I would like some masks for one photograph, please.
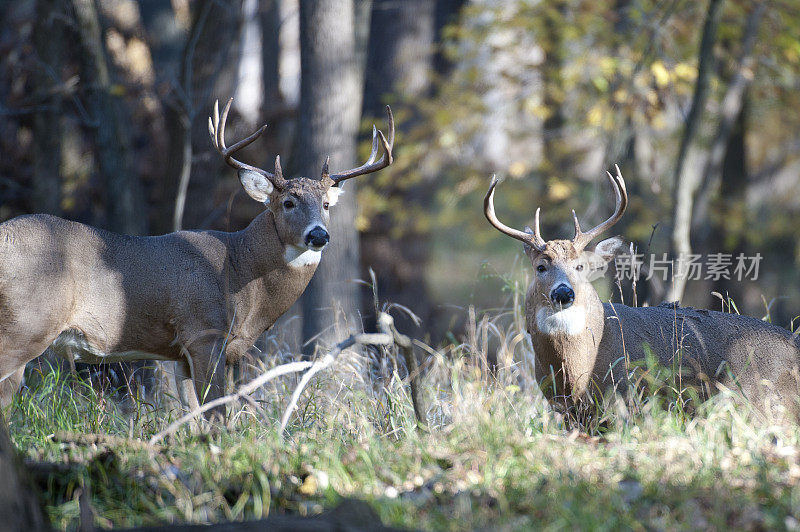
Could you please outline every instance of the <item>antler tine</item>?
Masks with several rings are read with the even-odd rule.
[[[389,105],[386,106],[389,127],[388,134],[388,141],[384,134],[373,125],[372,149],[369,157],[365,163],[359,167],[340,173],[330,175],[330,179],[336,184],[348,179],[380,170],[387,167],[393,163],[393,156],[392,152],[395,133],[395,129],[393,115]],[[380,159],[375,163],[375,158],[377,155],[379,142],[382,147],[384,152]]]
[[[256,172],[262,174],[271,181],[275,186],[280,187],[284,185],[285,181],[278,171],[274,174],[260,168],[245,163],[236,159],[232,156],[235,152],[247,146],[252,143],[262,135],[267,126],[266,124],[247,137],[235,143],[231,147],[226,147],[225,138],[225,129],[228,116],[233,99],[232,97],[226,104],[221,114],[219,111],[219,101],[215,101],[212,115],[209,119],[208,127],[212,142],[217,151],[223,156],[226,163],[238,170],[247,170]]]
[[[609,229],[619,221],[626,210],[628,198],[625,184],[618,165],[615,165],[616,175],[606,172],[608,178],[611,183],[615,193],[615,212],[605,221],[586,232],[582,232],[577,217],[573,210],[573,215],[575,227],[575,235],[573,242],[576,248],[583,249],[592,240]]]
[[[526,244],[531,246],[540,251],[544,250],[545,242],[540,235],[539,216],[540,209],[537,208],[535,219],[535,226],[534,233],[532,234],[514,229],[500,222],[496,215],[493,201],[495,189],[500,180],[493,174],[491,183],[484,200],[484,213],[488,221],[499,231]]]

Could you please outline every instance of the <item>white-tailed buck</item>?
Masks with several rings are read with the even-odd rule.
[[[383,169],[391,164],[395,125],[388,105],[388,139],[373,127],[372,153],[363,166],[332,175],[325,161],[320,180],[301,177],[285,180],[277,157],[274,174],[233,158],[235,152],[257,140],[266,126],[229,147],[225,143],[225,127],[231,101],[220,114],[217,103],[208,127],[214,146],[230,166],[235,167],[246,193],[267,207],[246,229],[232,233],[213,231],[182,231],[154,237],[136,237],[117,234],[47,215],[25,215],[0,224],[0,377],[5,405],[20,385],[25,364],[51,346],[57,354],[79,362],[97,363],[146,359],[177,361],[176,379],[182,402],[193,402],[193,390],[201,401],[216,398],[223,392],[225,363],[241,359],[261,334],[299,298],[316,270],[322,251],[328,243],[329,208],[338,201],[341,181]],[[383,154],[376,160],[380,144]]]
[[[707,391],[714,391],[716,382],[738,389],[763,411],[767,401],[772,405],[780,404],[795,417],[798,411],[798,384],[800,361],[800,342],[789,331],[751,317],[666,304],[654,307],[635,307],[602,302],[588,279],[594,257],[608,262],[623,242],[617,237],[598,242],[593,255],[583,251],[589,243],[620,220],[627,206],[627,194],[624,181],[617,167],[615,175],[607,174],[617,199],[614,215],[587,232],[582,231],[574,211],[575,237],[571,240],[545,240],[541,237],[538,207],[533,230],[520,231],[505,225],[496,217],[493,200],[497,179],[493,179],[484,201],[484,212],[490,223],[501,232],[522,242],[534,269],[534,276],[526,297],[526,322],[535,352],[535,376],[550,400],[576,404],[587,396],[627,382],[629,361],[643,360],[649,350],[665,367],[678,368],[684,383],[700,385]]]

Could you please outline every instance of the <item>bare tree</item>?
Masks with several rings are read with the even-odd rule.
[[[262,77],[264,100],[263,105],[266,115],[270,115],[273,108],[281,105],[280,78],[280,52],[281,0],[263,0],[260,4],[260,16],[262,39],[261,47],[262,63]]]
[[[356,142],[361,106],[361,88],[355,41],[353,0],[320,0],[300,3],[301,87],[300,112],[296,145],[298,174],[319,179],[325,158],[330,155],[331,171],[356,166]],[[355,183],[350,183],[331,217],[331,234],[336,235],[303,297],[303,330],[305,339],[326,331],[324,339],[330,339],[337,309],[343,311],[350,325],[355,323],[359,307],[358,288],[354,282],[359,276],[359,256],[358,233],[353,221],[356,216]]]
[[[130,234],[147,234],[147,221],[143,191],[138,176],[131,172],[129,135],[124,107],[113,89],[102,38],[102,31],[94,0],[71,0],[78,26],[78,35],[80,43],[80,58],[83,87],[87,95],[87,108],[93,121],[90,125],[95,141],[97,166],[106,186],[107,227],[115,231]]]
[[[674,171],[672,247],[676,256],[688,256],[691,252],[690,230],[692,209],[697,185],[697,178],[693,173],[685,171],[684,167],[688,151],[697,133],[705,106],[710,81],[714,68],[713,49],[722,12],[723,0],[709,0],[707,11],[702,33],[699,53],[698,74],[694,92],[683,135],[681,141]],[[680,271],[675,271],[673,283],[667,294],[667,301],[677,301],[681,299],[685,288],[686,276]]]
[[[711,0],[704,27],[700,50],[700,59],[698,67],[698,78],[684,135],[681,140],[674,177],[675,181],[672,244],[675,256],[688,256],[692,251],[690,235],[695,196],[699,186],[705,181],[703,188],[708,188],[708,183],[718,182],[734,127],[742,112],[746,90],[751,81],[746,74],[753,62],[752,53],[761,19],[766,9],[764,1],[757,4],[746,24],[743,35],[742,51],[736,63],[735,72],[721,102],[721,112],[718,130],[709,152],[704,171],[699,175],[684,172],[686,155],[698,129],[708,91],[713,61],[713,47],[721,13],[721,0]],[[687,278],[679,271],[667,296],[669,301],[677,301],[682,298]]]
[[[232,191],[237,190],[235,181],[225,182],[220,179],[223,173],[223,166],[216,156],[208,140],[207,126],[204,119],[209,103],[217,99],[226,99],[234,94],[240,50],[240,35],[242,23],[242,1],[222,2],[215,0],[201,0],[191,4],[191,28],[185,46],[181,64],[179,87],[175,88],[170,126],[173,130],[170,137],[174,147],[170,152],[184,154],[172,164],[171,174],[179,177],[173,228],[228,228],[220,221],[226,209],[225,201],[220,199],[218,193],[220,186],[225,185]]]
[[[61,213],[61,178],[60,173],[62,93],[60,74],[63,47],[65,6],[63,0],[39,0],[36,5],[36,26],[33,33],[33,40],[37,56],[37,67],[34,73],[35,84],[42,104],[33,119],[33,129],[35,141],[33,145],[33,207],[36,211],[57,215]]]
[[[399,104],[405,118],[399,125],[399,131],[407,133],[417,122],[415,102],[430,94],[436,31],[436,2],[417,0],[398,2],[390,0],[373,1],[365,79],[363,112],[365,116],[376,117],[382,115],[385,103]],[[383,299],[411,307],[424,321],[429,317],[432,306],[426,285],[425,272],[431,253],[430,233],[418,225],[415,216],[400,217],[410,221],[403,224],[390,208],[373,218],[361,237],[363,265],[375,271],[379,294]],[[431,205],[433,176],[418,176],[416,183],[409,185],[412,180],[407,175],[418,168],[390,172],[392,177],[379,189],[393,202],[400,202],[408,210],[424,209]]]
[[[38,498],[29,478],[27,478],[24,466],[8,435],[6,422],[0,411],[0,471],[3,481],[0,485],[0,513],[3,517],[3,527],[7,530],[45,531],[51,529],[39,503]]]

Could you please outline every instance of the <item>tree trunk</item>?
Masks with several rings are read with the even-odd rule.
[[[35,83],[44,107],[36,113],[33,120],[33,193],[32,204],[35,212],[61,215],[61,177],[60,173],[61,153],[61,119],[62,109],[61,84],[62,52],[65,32],[62,18],[65,14],[63,0],[38,0],[36,7],[36,18],[33,39],[39,61],[39,65],[34,74]]]
[[[284,105],[280,89],[280,56],[281,0],[263,0],[260,5],[260,13],[262,40],[261,51],[262,59],[263,105],[265,115],[270,116],[273,108],[280,108]]]
[[[242,18],[242,1],[222,2],[215,0],[200,0],[192,5],[192,26],[184,51],[181,68],[181,96],[178,110],[171,118],[171,151],[177,159],[173,173],[180,177],[174,227],[231,229],[229,221],[224,218],[228,198],[224,191],[237,192],[239,186],[210,142],[207,125],[214,100],[219,99],[222,105],[234,94],[238,72]],[[233,126],[231,136],[237,130]],[[237,121],[232,117],[231,124]]]
[[[563,129],[566,121],[563,107],[566,95],[563,76],[564,60],[566,53],[562,34],[565,26],[566,4],[561,0],[546,3],[543,7],[544,38],[541,43],[545,53],[545,59],[542,65],[543,102],[547,115],[543,122],[543,153],[541,170],[546,180],[562,174],[566,170],[570,148],[563,138],[564,133]]]
[[[150,208],[153,234],[161,234],[171,231],[174,226],[174,207],[183,159],[183,128],[174,125],[180,123],[182,114],[175,98],[177,91],[175,86],[180,78],[181,55],[188,35],[188,29],[179,22],[171,2],[160,0],[139,0],[139,6],[147,43],[150,49],[156,78],[156,84],[159,88],[170,87],[171,93],[159,97],[160,104],[157,109],[161,116],[154,118],[154,126],[160,128],[160,134],[164,136],[166,147],[152,155],[161,169],[161,175],[155,179],[151,196]]]
[[[143,191],[138,177],[130,171],[130,142],[127,129],[129,121],[124,118],[125,106],[115,92],[109,73],[99,20],[94,0],[71,0],[77,21],[81,50],[80,57],[83,86],[87,95],[87,107],[93,122],[92,127],[96,149],[96,155],[99,171],[106,185],[106,196],[107,228],[122,233],[138,235],[147,234],[147,218]]]
[[[431,89],[430,72],[433,66],[433,49],[436,27],[436,3],[423,0],[411,0],[400,3],[390,0],[375,0],[373,4],[365,81],[363,115],[379,122],[385,114],[384,104],[392,103],[395,114],[406,117],[396,126],[400,137],[413,128],[417,118],[415,102],[427,96]],[[388,209],[370,220],[370,226],[361,236],[363,266],[374,270],[378,286],[378,295],[383,300],[408,306],[427,323],[431,313],[432,306],[426,284],[425,274],[430,258],[430,231],[418,226],[415,216],[398,216]],[[406,212],[425,212],[432,205],[435,176],[414,176],[417,182],[408,187],[409,174],[419,169],[413,168],[405,172],[395,166],[386,171],[390,177],[376,176],[376,185],[391,205],[403,205]],[[397,325],[403,331],[412,325],[405,315],[397,314]]]
[[[718,200],[714,209],[714,215],[711,221],[714,233],[710,241],[717,243],[718,248],[710,252],[723,252],[732,254],[735,266],[736,256],[745,252],[744,234],[747,226],[746,205],[746,196],[748,180],[746,153],[746,131],[748,112],[747,93],[742,96],[742,104],[727,141],[725,152],[721,166],[721,183]],[[714,289],[724,296],[731,296],[736,302],[741,294],[739,288],[741,284],[732,275],[731,279],[719,279]]]
[[[29,531],[33,532],[51,530],[37,497],[15,448],[9,437],[5,420],[0,411],[0,479],[0,515],[3,519],[2,529],[16,531]]]
[[[330,155],[332,172],[356,166],[356,138],[359,123],[362,90],[355,49],[354,14],[353,0],[321,0],[300,3],[301,89],[300,112],[296,145],[299,174],[319,179],[325,156]],[[354,222],[356,215],[356,179],[343,184],[346,192],[331,211],[330,233],[331,242],[303,298],[303,329],[306,340],[323,332],[322,340],[329,340],[336,336],[331,326],[342,321],[336,317],[342,312],[348,328],[359,327],[357,312],[359,308],[358,287],[353,281],[359,277],[359,258],[358,235]]]
[[[710,80],[714,69],[713,49],[722,12],[723,0],[710,0],[701,37],[697,79],[684,133],[680,144],[674,173],[672,246],[674,258],[687,257],[692,253],[690,236],[692,207],[698,182],[695,174],[684,170],[687,153],[697,133],[705,106]],[[678,301],[682,298],[686,283],[685,273],[676,268],[671,286],[667,294],[667,301]]]
[[[716,137],[711,146],[704,171],[700,176],[683,175],[682,168],[691,138],[687,139],[692,121],[691,129],[696,131],[702,109],[695,111],[694,99],[687,124],[687,130],[682,141],[676,168],[675,210],[673,222],[673,248],[676,256],[692,254],[690,235],[695,194],[702,180],[703,188],[701,198],[705,197],[712,183],[717,182],[729,147],[729,141],[733,130],[742,112],[746,90],[750,83],[750,78],[745,73],[752,65],[753,59],[752,54],[756,39],[760,22],[766,9],[766,2],[760,2],[749,17],[743,35],[742,52],[736,63],[735,71],[721,104],[721,116]],[[704,105],[705,94],[698,96],[701,84],[701,75],[704,79],[702,91],[707,93],[707,86],[710,75],[708,65],[704,76],[703,61],[704,55],[710,56],[705,62],[710,62],[714,38],[713,34],[706,43],[707,21],[701,48],[701,54],[695,100],[701,99],[700,105]],[[674,301],[680,300],[685,289],[686,279],[679,275],[675,280],[667,300]],[[718,25],[719,13],[712,13],[713,5],[709,5],[709,18],[715,15]]]

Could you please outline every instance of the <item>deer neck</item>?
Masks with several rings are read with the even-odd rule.
[[[300,297],[316,270],[320,252],[313,256],[281,241],[272,211],[266,210],[253,220],[247,228],[235,234],[230,255],[229,284],[231,288],[234,317],[233,335],[254,340],[274,323]]]
[[[554,313],[545,305],[528,304],[530,320],[528,326],[538,365],[545,376],[551,372],[557,374],[562,371],[567,393],[578,397],[588,390],[598,356],[598,347],[603,335],[604,315],[602,303],[595,292],[591,291],[586,297],[576,301],[572,306],[567,309]]]

